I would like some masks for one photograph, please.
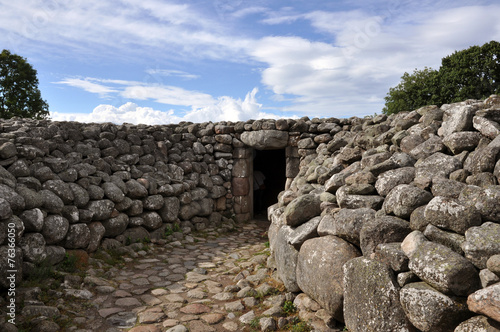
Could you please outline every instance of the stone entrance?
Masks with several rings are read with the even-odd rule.
[[[266,177],[266,191],[263,198],[263,204],[266,208],[271,205],[277,202],[278,194],[289,186],[291,181],[298,173],[300,160],[296,143],[298,137],[291,135],[287,132],[275,130],[259,130],[261,131],[246,132],[242,133],[241,140],[244,145],[239,148],[236,148],[233,154],[234,162],[232,184],[234,199],[234,209],[237,221],[245,221],[254,218],[254,203],[253,190],[254,178],[253,174],[254,170],[261,170]]]

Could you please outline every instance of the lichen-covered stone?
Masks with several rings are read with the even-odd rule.
[[[408,218],[414,210],[420,206],[427,204],[433,198],[432,194],[415,186],[404,184],[400,184],[392,189],[387,196],[383,204],[383,208],[387,214],[393,214],[401,218]]]
[[[69,223],[67,219],[59,215],[48,215],[45,219],[41,233],[45,239],[46,244],[54,244],[59,242],[64,239],[68,231],[69,227]]]
[[[321,201],[318,195],[311,194],[307,194],[299,197],[290,202],[286,208],[284,212],[286,224],[290,226],[297,226],[317,216],[322,212],[320,207]]]
[[[273,242],[273,249],[274,255],[277,265],[277,272],[279,277],[289,292],[298,292],[300,289],[297,283],[297,275],[296,273],[297,261],[299,253],[289,242],[290,236],[294,231],[288,226],[283,226],[278,229]]]
[[[325,309],[337,320],[342,320],[343,314],[343,284],[344,273],[342,269],[343,265],[351,259],[359,256],[360,252],[355,246],[337,237],[331,235],[307,240],[301,247],[298,257],[297,264],[297,283],[300,289],[321,305]]]
[[[377,180],[375,184],[375,187],[379,195],[386,197],[392,189],[398,185],[403,184],[408,184],[412,182],[415,176],[415,167],[404,167],[399,169],[390,170],[379,175]]]
[[[471,316],[467,309],[467,307],[463,298],[451,297],[445,295],[436,290],[424,282],[419,282],[406,285],[401,289],[400,296],[401,304],[410,322],[421,331],[454,331],[454,328],[462,321]]]
[[[343,239],[355,245],[359,246],[360,242],[360,233],[364,224],[374,219],[375,217],[375,210],[367,208],[361,208],[359,209],[342,209],[334,214],[326,214],[321,218],[321,222],[319,223],[317,231],[320,236],[330,235],[334,235]]]
[[[438,290],[446,294],[451,294],[459,296],[465,296],[478,289],[480,283],[478,272],[472,263],[446,246],[436,243],[428,241],[420,243],[409,257],[409,268],[424,281]]]
[[[481,316],[476,316],[469,319],[461,323],[455,328],[454,332],[500,332],[500,323],[490,318],[479,315]]]
[[[83,248],[83,249],[87,248],[90,242],[91,231],[87,225],[82,223],[74,224],[69,226],[68,232],[64,241],[64,247],[68,249],[78,249]]]
[[[456,232],[463,235],[468,228],[482,224],[481,217],[478,211],[474,207],[462,205],[459,200],[447,197],[437,196],[432,199],[426,206],[424,213],[425,218],[433,225],[438,227]]]
[[[360,245],[363,256],[368,257],[375,252],[375,249],[379,244],[393,242],[401,242],[411,231],[408,221],[392,216],[381,216],[363,223],[360,234]]]
[[[399,301],[399,286],[393,273],[385,264],[378,261],[361,257],[349,260],[343,267],[344,279],[344,318],[346,326],[350,331],[415,331],[407,319]]]
[[[476,266],[480,269],[486,268],[486,264],[489,257],[500,253],[500,224],[490,222],[486,222],[480,226],[469,228],[465,233],[465,241],[462,245],[462,248],[465,253],[465,257],[471,261]]]

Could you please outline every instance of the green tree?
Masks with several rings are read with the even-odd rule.
[[[390,88],[389,92],[385,98],[386,103],[382,111],[386,114],[392,114],[404,111],[410,111],[420,107],[438,102],[439,94],[438,71],[425,67],[424,70],[414,70],[413,75],[405,72],[401,78],[401,82],[396,87]]]
[[[439,71],[441,90],[441,98],[446,103],[458,102],[468,99],[483,99],[500,92],[500,43],[496,41],[492,41],[481,46],[473,46],[465,50],[453,52],[455,53],[442,59],[442,64]]]
[[[385,99],[386,103],[383,112],[388,115],[402,111],[410,111],[426,105],[434,104],[440,106],[445,103],[459,102],[468,99],[485,99],[491,95],[500,93],[500,42],[492,41],[481,46],[473,46],[467,49],[456,52],[442,59],[442,64],[438,71],[425,67],[424,71],[415,69],[413,74],[406,73],[401,77],[402,81],[395,87],[390,89]]]
[[[10,118],[16,116],[26,118],[42,119],[48,117],[49,114],[47,102],[42,99],[40,91],[38,87],[39,82],[37,76],[37,71],[28,63],[26,59],[16,54],[12,54],[7,50],[3,50],[0,56],[0,118]]]

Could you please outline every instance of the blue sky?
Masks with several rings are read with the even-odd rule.
[[[139,123],[156,124],[190,121],[196,122],[286,117],[345,117],[370,115],[381,112],[388,89],[398,84],[403,73],[426,67],[439,69],[441,58],[458,50],[500,39],[500,5],[496,0],[456,1],[362,0],[358,1],[294,0],[213,0],[176,1],[166,0],[0,0],[0,47],[27,58],[38,72],[42,96],[49,104],[52,119],[91,122]]]

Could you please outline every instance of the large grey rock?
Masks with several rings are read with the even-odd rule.
[[[64,206],[64,203],[61,198],[51,191],[49,190],[41,190],[39,193],[41,197],[43,202],[42,206],[44,210],[50,213],[61,213]]]
[[[490,318],[479,315],[481,316],[476,316],[469,319],[463,322],[457,326],[454,332],[500,332],[500,323]]]
[[[411,185],[405,184],[400,184],[392,189],[387,196],[383,204],[383,208],[386,214],[390,214],[392,213],[397,216],[403,218],[408,218],[414,210],[420,206],[427,204],[433,198],[432,194],[427,191]]]
[[[68,232],[64,241],[63,246],[68,249],[78,249],[82,248],[84,249],[88,247],[90,240],[91,232],[87,224],[80,223],[78,224],[73,224],[69,226]]]
[[[164,204],[160,210],[158,211],[164,223],[171,223],[177,220],[180,209],[180,202],[178,198],[176,197],[165,197],[164,200]]]
[[[37,192],[27,187],[21,186],[16,187],[16,192],[24,198],[25,204],[25,209],[27,210],[36,208],[40,208],[43,204],[43,201],[41,195]]]
[[[318,195],[310,194],[300,196],[289,203],[284,212],[286,224],[290,226],[297,226],[315,217],[320,215],[321,211],[320,205],[321,201]]]
[[[478,227],[470,227],[465,233],[465,241],[462,245],[462,248],[465,253],[465,257],[471,261],[476,266],[480,269],[486,268],[486,264],[489,257],[500,253],[500,224],[489,222],[487,222]]]
[[[114,207],[114,203],[110,200],[104,199],[105,200],[100,200],[90,201],[87,206],[86,209],[91,211],[94,213],[93,216],[93,220],[98,221],[107,220],[111,215],[113,211]]]
[[[380,244],[376,247],[375,252],[372,258],[373,258],[386,264],[395,272],[399,273],[402,272],[408,272],[408,258],[404,252],[401,248],[401,242],[397,242],[393,243],[388,243]]]
[[[105,233],[106,230],[104,226],[103,226],[101,222],[93,222],[88,225],[88,226],[90,233],[90,238],[89,243],[87,247],[87,251],[89,252],[93,252],[97,250]]]
[[[425,158],[437,152],[440,152],[444,150],[444,146],[441,138],[433,135],[428,139],[414,148],[408,153],[417,160]]]
[[[102,188],[104,191],[105,197],[106,197],[115,203],[119,203],[125,199],[125,195],[123,192],[115,183],[111,182],[107,182],[103,184],[102,183]]]
[[[0,198],[0,220],[2,220],[7,219],[11,217],[13,213],[11,208],[9,202],[2,198]]]
[[[69,186],[73,193],[74,198],[73,203],[73,204],[79,208],[81,208],[85,207],[88,203],[90,199],[88,192],[79,185],[76,183],[68,183]]]
[[[132,179],[126,182],[126,184],[128,193],[126,194],[131,198],[137,198],[139,199],[144,198],[148,196],[148,190],[139,182],[136,180]]]
[[[286,147],[288,143],[289,136],[288,132],[275,130],[258,130],[260,131],[244,132],[242,133],[240,138],[243,143],[249,146],[259,150],[272,149],[280,149]]]
[[[61,180],[48,180],[42,185],[43,189],[49,190],[56,194],[65,204],[71,204],[74,199],[73,191],[71,189],[68,184]]]
[[[459,198],[461,191],[467,186],[464,183],[452,180],[441,178],[433,180],[431,191],[434,196],[440,196],[454,198]]]
[[[44,238],[42,234],[38,233],[28,233],[23,236],[19,242],[19,246],[23,249],[23,260],[34,263],[39,263],[43,261],[46,257],[45,245],[46,243]]]
[[[45,239],[47,245],[54,244],[59,242],[64,239],[68,231],[69,227],[69,223],[67,219],[59,215],[48,215],[45,219],[41,233]]]
[[[368,208],[362,208],[358,209],[342,209],[334,214],[326,214],[322,217],[319,225],[317,231],[320,236],[333,235],[341,238],[349,242],[358,246],[360,245],[360,233],[364,224],[374,219],[376,211]]]
[[[43,226],[44,220],[44,216],[41,210],[37,208],[29,210],[27,210],[23,211],[19,216],[22,221],[23,221],[25,228],[27,232],[40,232]]]
[[[422,160],[419,160],[415,165],[416,169],[415,178],[424,178],[429,180],[429,181],[435,178],[447,178],[449,174],[458,169],[462,168],[462,163],[457,159],[451,156],[449,156],[440,152],[438,152]]]
[[[0,158],[3,159],[8,159],[15,156],[17,154],[17,150],[15,144],[11,142],[6,142],[0,145]]]
[[[290,236],[290,244],[297,248],[299,250],[300,246],[307,240],[318,236],[317,228],[322,218],[318,216],[313,218],[305,223],[296,228]]]
[[[26,177],[30,175],[30,171],[27,162],[23,159],[15,161],[7,170],[16,177]]]
[[[427,205],[425,209],[424,215],[427,221],[428,221],[435,226],[456,232],[460,234],[464,234],[466,230],[473,226],[481,225],[481,217],[478,211],[474,207],[461,204],[459,200],[447,197],[437,196],[432,199]]]
[[[452,232],[447,232],[430,224],[425,228],[423,235],[431,241],[444,245],[448,247],[460,255],[465,255],[462,249],[462,245],[465,241],[465,236]]]
[[[359,256],[360,252],[355,246],[335,236],[324,236],[307,240],[302,246],[298,256],[297,265],[297,283],[300,289],[321,305],[325,309],[336,319],[341,321],[343,317],[343,302],[344,290],[343,283],[344,274],[342,266],[351,259]]]
[[[483,314],[499,322],[500,322],[500,282],[495,284],[479,290],[468,296],[467,303],[469,310],[478,313]]]
[[[500,201],[500,186],[491,186],[485,189],[475,186],[469,185],[462,190],[459,197],[460,202],[465,205],[474,207],[480,214],[483,220],[493,221],[496,222],[500,222],[500,204],[497,203]]]
[[[121,213],[116,216],[117,217],[107,219],[103,221],[102,222],[103,227],[104,225],[105,231],[104,236],[107,237],[114,237],[123,233],[126,229],[129,223],[129,218],[126,214],[122,213]]]
[[[438,132],[441,136],[445,137],[453,133],[458,132],[466,131],[472,129],[472,121],[475,114],[477,110],[477,107],[473,105],[466,105],[459,103],[460,104],[455,104],[448,108],[444,110],[443,121],[441,128]]]
[[[289,292],[298,292],[300,289],[297,283],[297,277],[296,273],[297,261],[299,253],[289,242],[290,237],[293,232],[292,228],[288,226],[282,226],[277,232],[276,236],[274,238],[274,255],[277,266],[277,272],[279,277]]]
[[[400,242],[404,240],[405,238],[411,231],[410,227],[408,222],[397,217],[389,216],[382,216],[374,219],[375,220],[370,220],[364,223],[361,229],[360,236],[360,244],[361,250],[364,256],[369,257],[375,250],[378,245],[383,243]]]
[[[443,142],[450,150],[453,154],[457,155],[464,151],[473,151],[477,146],[481,138],[481,134],[477,132],[456,132],[444,137]]]
[[[25,203],[24,198],[20,195],[13,189],[6,185],[2,184],[0,184],[0,197],[7,201],[9,204],[12,211],[22,211],[25,207]]]
[[[343,268],[344,272],[344,318],[346,326],[350,331],[415,331],[407,319],[399,301],[399,287],[393,272],[383,263],[363,257],[348,260]]]
[[[384,198],[378,195],[365,194],[368,193],[375,193],[375,190],[373,186],[368,184],[361,184],[359,185],[343,186],[338,189],[336,193],[337,204],[342,208],[352,209],[365,208],[375,209],[379,209],[383,202]]]
[[[466,296],[477,289],[480,285],[479,274],[472,263],[446,246],[428,241],[419,244],[409,255],[409,267],[419,278],[438,290],[446,294],[450,294],[460,296]]]
[[[143,206],[145,209],[152,210],[159,210],[164,204],[164,198],[160,195],[150,195],[143,200]]]
[[[141,215],[141,216],[143,220],[143,225],[149,230],[154,230],[159,228],[162,224],[162,219],[158,213],[153,211],[149,211],[151,212],[146,212]]]
[[[413,167],[415,163],[415,159],[406,153],[402,152],[397,152],[392,155],[389,159],[385,161],[370,167],[366,170],[377,176],[382,173],[390,170],[405,167]]]
[[[410,322],[421,331],[429,332],[438,331],[453,331],[455,327],[462,321],[470,317],[470,313],[468,311],[463,298],[451,297],[445,295],[439,292],[424,282],[419,282],[406,285],[401,289],[400,296],[401,304]]]
[[[500,125],[499,123],[486,118],[487,117],[479,116],[475,116],[473,119],[473,127],[480,132],[483,136],[493,139],[499,135],[500,133]]]
[[[487,145],[487,146],[482,148],[478,148],[474,151],[470,153],[466,160],[464,164],[464,169],[473,174],[477,173],[486,172],[492,172],[494,169],[498,154],[500,153],[500,136],[498,136]]]
[[[385,197],[392,189],[398,185],[403,184],[408,184],[412,182],[415,176],[415,167],[404,167],[396,169],[387,171],[379,175],[377,180],[375,184],[375,188],[380,195]]]

